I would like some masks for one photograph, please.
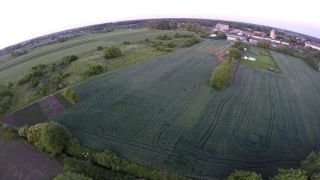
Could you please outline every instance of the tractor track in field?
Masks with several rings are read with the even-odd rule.
[[[240,76],[238,81],[236,82],[234,87],[230,87],[232,88],[229,94],[221,100],[215,113],[214,117],[213,117],[211,122],[208,127],[208,129],[202,137],[201,137],[199,142],[195,145],[196,149],[202,149],[212,134],[220,119],[221,118],[219,118],[222,112],[222,110],[225,104],[232,98],[236,91],[241,81],[242,77],[242,73],[240,73]],[[208,110],[209,109],[205,110],[208,111]]]

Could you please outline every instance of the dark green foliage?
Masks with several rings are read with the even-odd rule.
[[[99,65],[91,65],[87,71],[85,71],[84,75],[86,76],[90,76],[100,74],[104,71],[103,67]]]
[[[227,39],[227,37],[225,33],[220,31],[217,33],[217,37],[220,39]]]
[[[307,180],[308,178],[305,171],[300,169],[294,169],[290,168],[292,169],[281,169],[277,170],[279,171],[278,175],[277,175],[272,179],[275,180]]]
[[[12,99],[13,93],[9,88],[3,85],[0,85],[0,114],[2,114],[6,112],[10,109],[12,103]]]
[[[124,41],[123,44],[126,45],[130,45],[132,43],[129,41]]]
[[[14,84],[12,82],[8,82],[7,87],[8,88],[10,89]]]
[[[320,180],[320,173],[315,173],[317,174],[313,174],[311,177],[311,180]]]
[[[199,32],[201,28],[200,24],[198,23],[187,23],[186,28],[188,31]]]
[[[100,166],[95,165],[90,162],[91,161],[86,161],[68,157],[64,159],[64,171],[68,172],[81,173],[82,173],[88,176],[89,177],[96,179],[122,179],[136,179],[135,177],[114,172],[113,171]]]
[[[171,48],[164,48],[163,51],[168,52],[172,52],[175,51]]]
[[[260,47],[269,49],[271,46],[271,41],[269,40],[262,39],[258,42],[257,46]]]
[[[25,126],[23,131],[27,131],[27,136],[26,136],[29,143],[33,144],[38,150],[43,151],[45,150],[44,146],[41,144],[40,140],[42,128],[44,124],[45,123],[41,123],[34,125],[28,128],[28,126]],[[25,137],[25,135],[22,131],[21,134],[19,131],[19,134],[24,135],[21,137]]]
[[[111,46],[107,48],[105,52],[105,59],[108,59],[120,57],[122,54],[121,50],[117,47],[113,46]]]
[[[6,125],[0,124],[0,135],[2,138],[15,139],[19,137],[18,132],[17,130],[12,127],[8,125]]]
[[[234,48],[239,49],[237,50],[243,51],[245,47],[245,44],[243,42],[239,41],[235,41],[232,46]]]
[[[103,50],[104,48],[102,46],[98,46],[97,49],[99,51]]]
[[[146,43],[149,43],[150,41],[147,37],[145,40]]]
[[[33,87],[37,87],[40,82],[38,77],[32,77],[31,79],[31,83]]]
[[[320,153],[311,152],[307,157],[306,160],[302,161],[301,164],[301,168],[306,171],[306,173],[309,177],[313,174],[316,173],[320,173]]]
[[[236,48],[233,48],[231,47],[227,49],[227,53],[229,57],[237,59],[240,59],[242,55],[242,52]]]
[[[52,63],[49,68],[50,71],[54,72],[56,69],[56,63]]]
[[[43,96],[45,96],[48,90],[48,88],[46,84],[42,83],[41,83],[36,87],[35,92],[35,94]]]
[[[32,76],[29,74],[24,74],[24,76],[19,80],[17,85],[22,85],[29,82],[31,80]]]
[[[193,38],[185,40],[184,41],[181,46],[184,47],[190,47],[194,45],[195,44],[200,43],[200,39],[195,37],[193,37]]]
[[[63,77],[59,76],[52,76],[50,79],[50,81],[53,86],[55,86],[56,89],[60,89],[64,86],[63,83]]]
[[[40,141],[46,150],[54,154],[59,154],[66,148],[71,137],[71,135],[67,128],[62,125],[59,123],[51,121],[51,122],[46,123],[42,126],[41,133]]]
[[[80,101],[80,97],[78,93],[69,87],[65,89],[64,89],[62,94],[72,103],[73,103],[73,104],[78,102]]]
[[[27,125],[25,125],[19,129],[19,136],[26,138],[27,138],[28,134],[28,132],[29,126]]]
[[[61,61],[60,60],[60,65],[64,65],[69,64],[74,61],[75,61],[79,58],[77,56],[73,55],[69,56],[67,56],[63,57]]]
[[[158,40],[171,40],[172,38],[170,36],[166,35],[160,35],[155,38]]]
[[[57,42],[61,43],[64,42],[65,42],[65,38],[63,37],[59,37],[57,40]]]
[[[194,36],[195,35],[186,34],[182,34],[176,33],[174,37],[177,38],[193,38]]]
[[[230,174],[227,178],[227,180],[262,180],[262,176],[261,175],[256,173],[257,172],[249,171],[236,170],[236,171]]]
[[[11,51],[11,56],[14,57],[20,56],[26,54],[28,51],[25,49],[20,49],[16,50],[12,52]]]
[[[38,69],[43,70],[46,68],[46,65],[43,64],[39,64],[35,66],[30,69],[34,71],[36,70],[40,70]]]
[[[230,83],[231,79],[231,74],[236,62],[234,59],[226,59],[217,67],[214,70],[211,75],[210,80],[210,84],[216,88],[218,89],[222,89],[224,88]]]
[[[88,160],[92,160],[91,161],[95,159],[95,154],[99,152],[100,151],[96,150],[83,146],[80,145],[79,141],[73,138],[68,142],[68,145],[66,149],[66,152],[70,155],[71,155],[80,159]]]
[[[66,172],[67,173],[62,173],[58,175],[54,178],[52,179],[55,180],[92,180],[92,179],[85,176],[86,175],[76,173]]]
[[[176,38],[179,38],[180,34],[179,36],[179,33],[177,33],[173,36]]]

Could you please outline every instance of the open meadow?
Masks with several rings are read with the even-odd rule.
[[[74,89],[81,95],[81,101],[55,117],[54,119],[65,125],[77,139],[86,145],[96,148],[107,148],[127,158],[132,159],[152,167],[169,169],[191,177],[201,179],[213,177],[225,177],[236,169],[252,170],[262,174],[266,177],[276,174],[278,168],[285,168],[298,167],[301,161],[312,151],[320,149],[320,114],[318,110],[320,106],[320,74],[312,70],[306,63],[299,59],[271,51],[272,56],[282,70],[282,74],[274,73],[240,65],[231,84],[224,90],[216,91],[210,86],[208,80],[212,71],[219,63],[213,54],[201,49],[213,41],[205,42],[183,50],[151,59],[142,63],[99,76],[75,85]]]
[[[81,36],[68,40],[62,43],[57,43],[40,47],[33,50],[24,55],[11,59],[8,54],[0,57],[0,62],[4,62],[0,64],[0,82],[4,82],[10,80],[30,71],[30,68],[39,64],[50,64],[60,60],[63,56],[74,55],[80,56],[84,53],[96,50],[97,46],[102,46],[104,47],[112,45],[116,45],[120,44],[124,41],[130,41],[132,42],[145,40],[146,38],[150,39],[154,39],[156,36],[164,34],[171,35],[171,36],[178,32],[183,33],[191,34],[193,33],[182,31],[163,31],[159,30],[155,31],[151,31],[144,29],[139,29],[135,30],[118,30],[113,32],[105,33],[93,34]]]

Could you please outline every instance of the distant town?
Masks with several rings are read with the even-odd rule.
[[[298,48],[305,47],[309,47],[320,51],[320,40],[316,38],[286,30],[257,25],[249,25],[249,27],[259,27],[257,28],[248,28],[246,23],[230,22],[226,22],[215,20],[199,20],[202,30],[205,29],[213,34],[211,37],[215,36],[213,33],[218,31],[225,32],[228,40],[233,41],[238,39],[244,42],[255,44],[262,39],[272,41],[272,47],[276,48],[280,44],[281,44]],[[42,46],[59,42],[63,42],[68,39],[78,36],[80,36],[92,33],[103,33],[110,32],[116,29],[125,29],[123,28],[131,29],[147,27],[145,26],[150,20],[136,20],[132,21],[128,21],[109,23],[95,25],[67,30],[51,34],[46,35],[25,41],[5,48],[0,50],[0,56],[10,53],[14,56],[17,54],[23,54],[32,49]],[[198,22],[197,20],[191,19],[165,19],[167,20],[176,22],[178,28],[184,28],[189,21]],[[213,26],[209,26],[206,24],[216,24]],[[264,29],[261,31],[256,29]]]

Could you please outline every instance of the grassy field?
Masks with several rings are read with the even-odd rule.
[[[251,61],[242,59],[240,62],[240,64],[249,66],[265,70],[269,70],[270,66],[274,68],[274,72],[279,73],[281,73],[281,69],[279,68],[277,64],[274,60],[269,51],[265,49],[253,46],[250,46],[249,50],[254,51],[259,51],[260,53],[260,55],[256,55],[252,52],[249,51],[243,52],[243,56],[251,57],[256,58],[256,61]]]
[[[77,55],[79,59],[66,68],[61,70],[61,73],[66,74],[70,74],[70,76],[64,79],[66,85],[70,85],[81,81],[89,77],[84,77],[84,72],[93,64],[103,66],[105,72],[109,72],[119,68],[127,67],[127,66],[147,60],[151,58],[169,53],[156,50],[144,41],[147,37],[150,41],[154,41],[158,35],[165,34],[172,36],[177,32],[185,34],[195,34],[191,32],[175,31],[150,31],[142,30],[128,31],[121,30],[109,33],[89,35],[75,38],[62,44],[55,44],[45,47],[41,47],[29,53],[26,57],[21,56],[11,61],[9,65],[1,67],[8,70],[0,71],[0,80],[12,82],[16,84],[21,77],[19,74],[25,72],[27,73],[31,71],[31,67],[35,66],[40,63],[45,64],[60,61],[62,57],[70,55]],[[9,112],[13,111],[39,99],[43,96],[33,95],[32,93],[28,93],[27,89],[31,86],[31,82],[20,86],[14,86],[13,91],[14,94],[11,108],[10,108]],[[122,51],[123,55],[116,59],[104,60],[104,51],[97,51],[96,49],[98,45],[105,47],[112,45],[118,46]],[[184,38],[174,39],[173,40],[178,46],[174,50],[180,50],[179,45],[183,42]],[[47,94],[51,94],[57,91],[55,88],[49,88]],[[45,76],[53,77],[58,75],[57,71]],[[134,44],[127,45],[121,44],[125,41],[128,41]],[[99,40],[99,41],[87,44],[86,42],[94,40],[94,38]],[[79,45],[79,42],[85,42],[83,45]]]
[[[200,49],[211,42],[206,41],[201,44],[181,51],[162,56],[77,84],[74,88],[80,93],[81,102],[75,105],[69,110],[58,115],[55,119],[68,127],[74,136],[86,145],[96,148],[107,148],[114,151],[127,158],[135,160],[151,167],[166,168],[199,179],[218,177],[225,177],[236,169],[252,170],[262,174],[266,177],[276,174],[278,168],[298,167],[300,163],[312,150],[320,148],[320,127],[318,122],[320,101],[320,84],[318,80],[320,76],[302,61],[296,58],[273,52],[271,54],[282,70],[282,75],[240,65],[233,81],[226,89],[216,92],[209,84],[208,80],[213,68],[220,63],[213,55]]]
[[[177,32],[182,33],[179,31],[150,31],[143,29],[128,31],[130,30],[121,30],[108,33],[100,34],[95,34],[77,37],[63,43],[58,43],[46,46],[40,47],[24,55],[20,56],[0,65],[0,82],[4,82],[30,71],[30,68],[40,63],[45,64],[49,64],[57,61],[61,59],[62,57],[70,55],[80,55],[86,52],[95,50],[97,46],[103,46],[116,45],[125,41],[139,41],[147,39],[145,38],[153,39],[157,36],[163,34],[173,35]],[[2,61],[1,57],[2,58],[6,59],[8,55],[4,55],[6,56],[0,57],[0,61]],[[187,33],[192,34],[191,32],[182,32],[183,33]]]

